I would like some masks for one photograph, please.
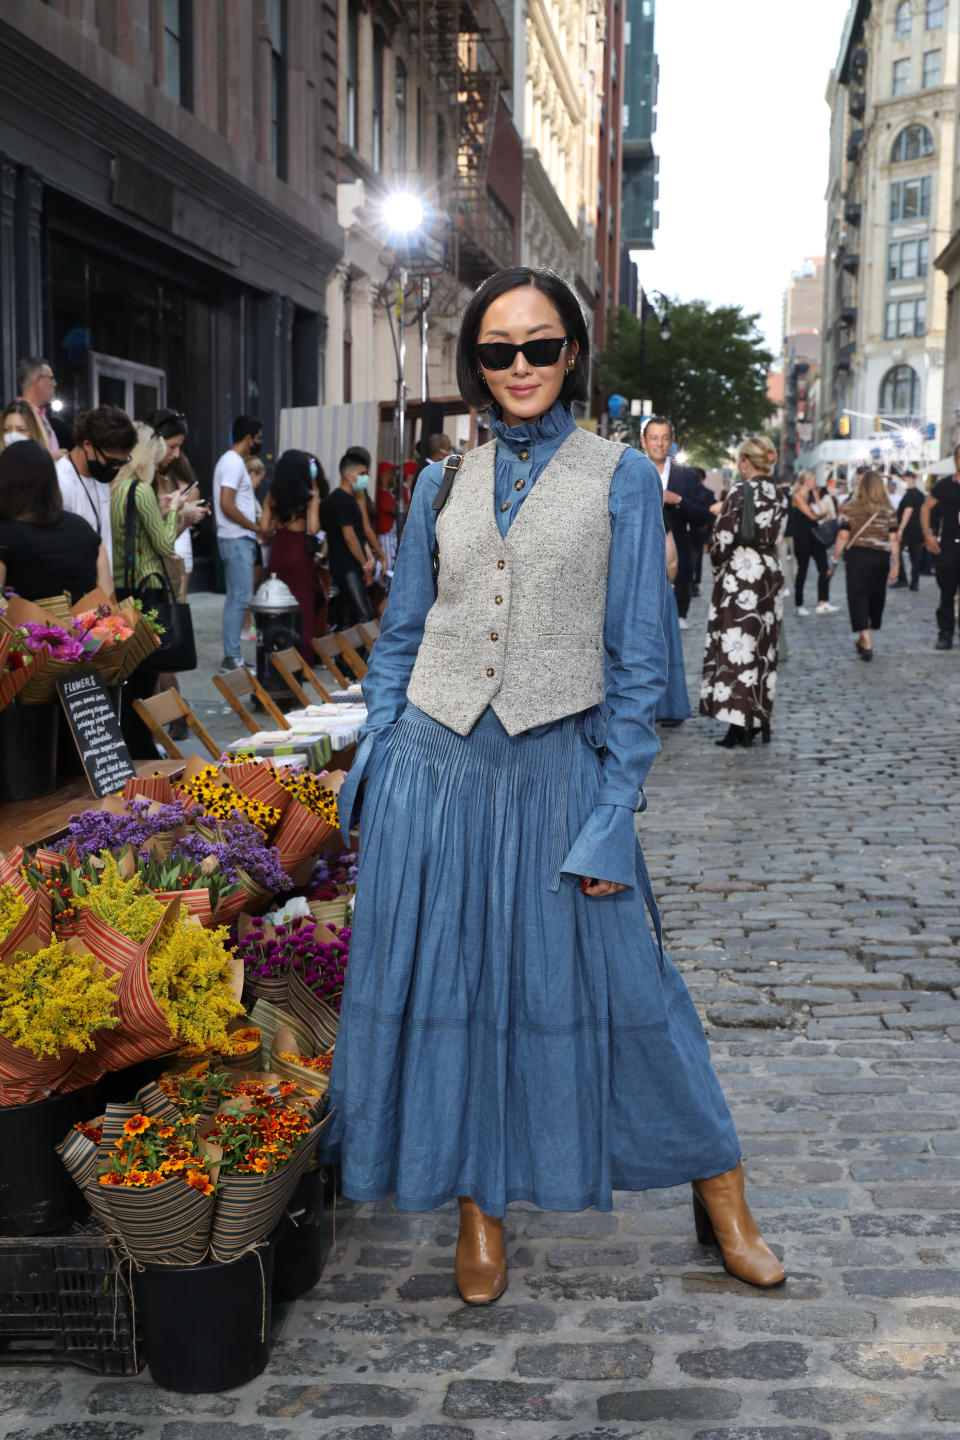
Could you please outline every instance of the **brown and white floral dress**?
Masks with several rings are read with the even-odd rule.
[[[709,612],[699,713],[738,726],[751,726],[770,718],[775,693],[779,630],[782,616],[784,579],[777,549],[785,530],[789,505],[769,478],[757,477],[750,481],[739,481],[732,486],[713,530],[709,549],[715,580]],[[755,534],[750,546],[736,540],[743,502],[743,485],[753,485],[755,506]]]

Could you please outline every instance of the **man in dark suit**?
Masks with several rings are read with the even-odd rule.
[[[673,534],[678,556],[678,569],[673,585],[681,630],[690,626],[686,618],[693,590],[694,555],[691,531],[701,530],[711,524],[712,516],[701,495],[701,483],[697,470],[677,464],[669,452],[675,440],[672,422],[665,417],[653,416],[645,425],[641,439],[647,454],[659,472],[664,492],[664,525]]]

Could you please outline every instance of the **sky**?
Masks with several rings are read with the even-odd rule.
[[[760,312],[760,328],[775,355],[781,350],[782,298],[791,270],[800,268],[805,256],[823,255],[825,247],[829,117],[825,96],[829,73],[836,61],[849,0],[803,0],[797,5],[775,0],[657,0],[655,36],[660,72],[655,150],[660,156],[659,226],[653,252],[635,252],[643,287],[683,299],[742,305],[748,313]]]

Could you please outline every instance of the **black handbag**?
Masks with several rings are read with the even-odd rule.
[[[834,546],[839,530],[839,520],[835,518],[828,518],[817,525],[812,532],[814,539],[827,548]]]
[[[141,600],[145,608],[156,611],[158,624],[163,630],[158,648],[142,662],[140,668],[157,673],[186,671],[198,668],[191,610],[189,604],[177,602],[161,556],[157,556],[160,586],[150,586],[144,582],[135,584],[135,551],[137,519],[134,492],[138,483],[135,479],[128,492],[125,510],[125,537],[124,580],[127,593]]]
[[[738,522],[735,538],[737,544],[749,546],[753,544],[755,537],[755,497],[752,483],[744,478],[742,482],[742,506]]]

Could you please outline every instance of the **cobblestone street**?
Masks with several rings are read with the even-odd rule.
[[[148,1377],[110,1382],[67,1370],[0,1369],[0,1432],[10,1440],[446,1440],[610,1440],[638,1435],[653,1440],[960,1440],[960,991],[958,831],[960,652],[933,653],[935,582],[891,594],[871,666],[856,658],[839,576],[833,617],[788,618],[789,659],[781,671],[771,745],[728,751],[713,747],[722,727],[699,718],[665,731],[640,828],[671,951],[701,1011],[742,1139],[752,1207],[789,1273],[784,1289],[762,1294],[732,1279],[694,1238],[689,1189],[621,1195],[615,1214],[555,1214],[513,1205],[507,1220],[510,1286],[501,1303],[467,1309],[453,1291],[456,1207],[420,1216],[340,1202],[335,1241],[320,1288],[288,1309],[267,1373],[242,1391],[189,1398],[158,1391]],[[695,695],[707,600],[696,599],[686,640],[688,680]]]

